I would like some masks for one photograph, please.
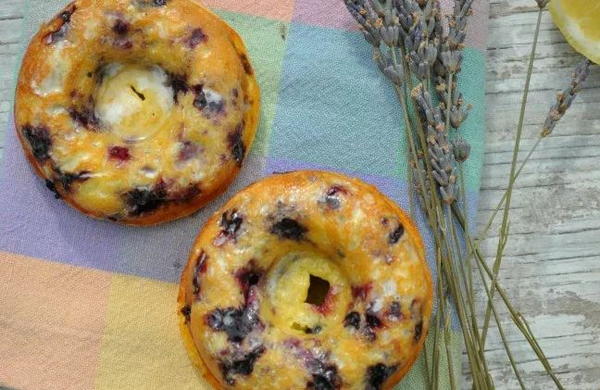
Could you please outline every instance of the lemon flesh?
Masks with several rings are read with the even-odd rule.
[[[554,22],[563,34],[572,47],[595,63],[600,63],[600,0],[551,0],[549,7]]]

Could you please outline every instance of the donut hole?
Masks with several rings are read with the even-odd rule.
[[[264,313],[269,316],[268,320],[284,331],[295,336],[322,333],[331,331],[342,324],[346,309],[351,299],[351,289],[347,278],[337,262],[332,260],[320,253],[308,252],[292,252],[282,257],[268,273],[267,278],[267,296]]]
[[[153,136],[164,128],[171,121],[173,114],[173,90],[168,81],[168,75],[161,67],[130,64],[112,63],[103,67],[100,71],[101,76],[94,91],[95,113],[99,121],[112,133],[120,137],[123,141],[130,142],[142,141]]]
[[[328,281],[317,276],[310,274],[309,285],[305,302],[319,307],[323,305],[330,290],[331,285]]]

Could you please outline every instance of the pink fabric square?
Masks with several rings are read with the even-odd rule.
[[[294,7],[294,0],[202,0],[201,3],[208,7],[222,10],[235,12],[264,17],[288,22],[291,21]],[[299,0],[297,1],[301,2],[304,0]]]
[[[354,30],[359,29],[355,21],[347,10],[343,0],[297,0],[293,16],[293,20],[299,22],[307,24],[349,30]]]
[[[2,384],[19,389],[93,389],[105,324],[105,316],[111,279],[111,274],[0,252],[0,273],[2,280],[0,291],[0,379]]]
[[[305,24],[349,30],[357,30],[358,26],[347,10],[343,0],[297,0],[293,14],[293,21],[301,22]],[[483,0],[475,0],[473,6],[473,14],[470,19],[467,31],[466,46],[482,50],[486,50],[487,36],[487,20],[489,12],[489,5],[487,1]],[[451,11],[453,6],[453,0],[441,0],[442,8],[447,11]]]

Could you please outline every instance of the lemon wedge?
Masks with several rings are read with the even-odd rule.
[[[600,0],[551,0],[549,7],[554,22],[558,27],[572,47],[595,63],[600,63]]]

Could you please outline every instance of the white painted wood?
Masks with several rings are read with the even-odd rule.
[[[600,67],[595,67],[587,84],[574,105],[551,137],[545,140],[524,171],[516,185],[513,200],[511,236],[502,268],[501,282],[512,298],[514,304],[528,319],[542,346],[567,389],[600,390],[600,256]],[[491,0],[487,68],[487,148],[480,205],[479,222],[482,226],[506,187],[519,104],[525,76],[526,64],[534,29],[536,7],[533,0]],[[523,150],[527,151],[537,135],[556,91],[564,87],[574,66],[580,59],[566,43],[546,14],[543,21],[524,134]],[[21,0],[1,0],[0,5],[0,141],[12,106],[14,77],[21,38],[22,9]],[[507,336],[529,389],[552,389],[552,385],[517,330],[513,328],[505,311],[501,310]],[[496,333],[492,331],[487,345],[489,364],[498,389],[518,389]],[[493,229],[492,237],[482,243],[483,251],[491,257],[495,251],[496,235]],[[483,293],[478,297],[483,302]]]
[[[543,142],[523,172],[515,187],[511,215],[511,234],[501,272],[501,282],[512,298],[512,302],[527,318],[547,356],[567,389],[600,390],[600,67],[596,66],[579,98],[552,135]],[[483,226],[507,186],[519,106],[526,74],[526,61],[530,51],[537,14],[537,6],[533,0],[491,0],[487,68],[487,147],[479,213],[479,227]],[[524,131],[523,151],[527,152],[537,136],[556,92],[567,85],[571,71],[580,58],[565,41],[546,12],[543,19]],[[501,310],[506,333],[528,389],[550,389],[555,388],[507,315],[505,310]],[[490,336],[487,346],[490,366],[498,389],[519,389],[495,330]],[[496,251],[497,231],[495,227],[491,237],[482,244],[484,252],[491,258]],[[502,307],[500,300],[496,300],[498,307]]]

